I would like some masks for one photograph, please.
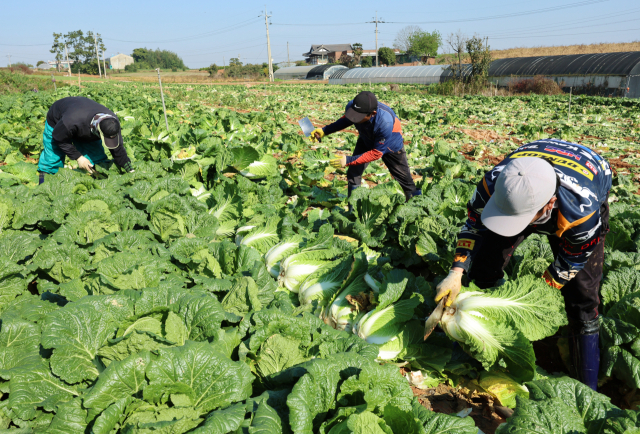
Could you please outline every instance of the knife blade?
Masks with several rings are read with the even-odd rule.
[[[439,302],[435,309],[427,319],[425,323],[425,328],[424,341],[428,338],[442,318],[444,313],[445,305],[448,296],[444,296]]]
[[[298,121],[299,124],[305,136],[305,137],[309,137],[314,129],[313,125],[307,116],[304,118]]]

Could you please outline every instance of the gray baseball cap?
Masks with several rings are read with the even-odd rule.
[[[556,188],[556,174],[554,169],[545,159],[534,157],[522,157],[513,160],[507,164],[497,178],[494,192],[483,210],[481,217],[482,223],[491,231],[502,236],[514,236],[523,231],[531,222],[534,217],[549,201],[554,195]]]

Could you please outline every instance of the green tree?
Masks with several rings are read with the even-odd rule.
[[[394,50],[388,47],[381,47],[378,51],[378,56],[380,65],[381,64],[390,65],[394,65],[395,63],[395,54]]]
[[[360,63],[361,67],[365,68],[372,67],[373,63],[372,57],[370,56],[366,56],[368,57],[363,57]]]
[[[222,69],[219,67],[214,63],[215,64],[211,64],[209,67],[205,68],[201,68],[201,70],[205,70],[209,72],[209,76],[212,77],[212,76],[216,76],[219,69]]]
[[[47,62],[41,60],[36,63],[36,67],[41,65],[42,64],[46,63]]]
[[[132,51],[132,56],[134,59],[134,64],[138,64],[135,69],[155,69],[155,68],[176,70],[179,69],[187,69],[183,61],[176,53],[166,50],[159,50],[161,49],[152,50],[145,48],[137,48]]]
[[[435,57],[442,43],[442,38],[440,33],[436,30],[430,33],[425,31],[420,30],[413,33],[408,39],[409,46],[407,52],[407,54],[418,57],[424,62],[430,57]]]
[[[64,49],[64,43],[62,40],[63,36],[62,33],[55,33],[54,31],[53,36],[54,40],[50,52],[55,56],[54,58],[56,62],[56,66],[58,71],[60,70],[60,63],[63,59]]]
[[[474,36],[466,41],[466,49],[469,56],[472,67],[471,75],[472,79],[476,79],[487,76],[492,59],[490,50],[488,44],[485,44],[484,39],[475,34]]]
[[[297,60],[299,61],[295,61],[295,65],[298,66],[306,66],[307,64],[307,62],[303,60]]]
[[[64,34],[60,33],[53,33],[54,41],[50,52],[54,54],[59,71],[61,61],[66,60],[65,55],[65,45],[68,51],[68,58],[73,61],[72,72],[78,72],[91,73],[86,71],[93,71],[93,66],[84,67],[83,65],[95,64],[95,72],[97,75],[97,59],[95,47],[96,39],[100,51],[103,52],[107,49],[99,33],[94,36],[93,32],[88,32],[85,34],[81,29]]]
[[[135,48],[132,53],[132,57],[134,58],[134,62],[144,62],[146,59],[149,52],[149,50],[145,48]]]
[[[241,61],[237,58],[231,58],[229,61],[229,65],[230,67],[235,66],[241,66],[243,65]]]
[[[402,28],[397,34],[393,44],[394,48],[398,49],[403,53],[407,53],[410,47],[410,40],[412,36],[418,32],[422,32],[422,29],[418,26],[414,25],[410,25]]]

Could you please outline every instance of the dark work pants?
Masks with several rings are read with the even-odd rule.
[[[560,290],[564,298],[567,315],[570,320],[585,322],[593,320],[598,317],[599,291],[603,273],[605,235],[609,229],[609,206],[607,200],[600,209],[603,225],[601,239],[583,269]],[[504,270],[518,245],[527,237],[534,232],[529,226],[522,233],[512,237],[504,237],[489,231],[483,238],[480,248],[473,260],[468,276],[481,288],[487,288],[491,287],[504,276]],[[548,238],[554,257],[558,255],[561,240],[553,235]]]
[[[399,183],[406,196],[409,197],[416,191],[416,187],[410,172],[404,147],[400,151],[387,153],[382,156],[382,161],[384,162],[393,178]],[[367,167],[368,163],[357,165],[349,166],[347,172],[347,179],[349,192],[360,186],[363,174]],[[370,150],[363,145],[363,140],[359,138],[354,149],[353,155],[358,155]]]

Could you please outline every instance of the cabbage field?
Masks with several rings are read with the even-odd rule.
[[[317,85],[231,86],[165,85],[168,131],[157,86],[111,83],[0,97],[0,433],[332,434],[361,433],[411,434],[640,433],[640,294],[640,103],[630,100],[578,96],[570,104],[565,96],[479,97],[458,98],[427,95],[420,87],[404,85],[394,92],[379,84],[370,88],[400,116],[410,168],[422,193],[408,202],[380,160],[370,164],[362,185],[347,201],[345,170],[331,168],[328,160],[351,151],[358,137],[352,128],[312,145],[301,133],[296,120],[307,116],[319,127],[340,117],[348,100],[366,88]],[[601,394],[568,377],[562,359],[568,355],[562,327],[567,323],[562,296],[539,277],[554,257],[545,238],[533,235],[517,249],[500,287],[484,291],[470,284],[446,313],[439,328],[423,342],[424,321],[433,309],[434,285],[448,273],[458,228],[466,220],[466,203],[484,172],[521,144],[548,136],[585,144],[608,159],[616,171],[611,194],[611,231],[606,239],[605,277],[601,295]],[[124,173],[108,163],[95,179],[70,165],[38,186],[37,164],[47,108],[59,97],[85,95],[119,113],[124,139],[136,172]]]

